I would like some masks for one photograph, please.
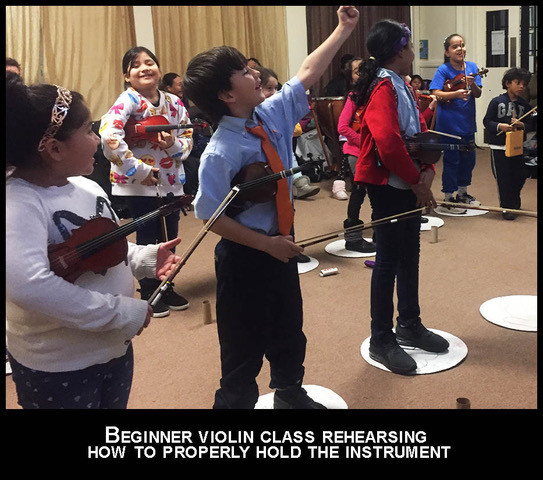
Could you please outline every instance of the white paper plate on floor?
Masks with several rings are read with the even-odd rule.
[[[430,328],[430,330],[446,339],[449,343],[449,348],[446,352],[440,353],[434,353],[425,351],[418,348],[401,346],[417,363],[417,368],[412,375],[423,374],[429,374],[447,370],[453,368],[463,361],[467,355],[468,351],[466,344],[458,338],[446,332]],[[384,365],[370,358],[369,351],[370,338],[369,337],[361,344],[361,353],[363,358],[370,364],[380,369],[390,372]]]
[[[338,395],[330,389],[316,385],[303,385],[303,387],[306,391],[309,397],[315,401],[322,404],[329,409],[348,409],[346,402]],[[255,406],[255,409],[273,409],[273,404],[274,391],[260,396]]]
[[[310,258],[310,262],[304,262],[306,263],[298,262],[297,266],[298,268],[298,273],[301,274],[306,273],[315,269],[319,265],[319,261],[312,257],[308,257]]]
[[[494,298],[483,303],[480,308],[480,312],[484,318],[490,322],[503,327],[516,330],[537,332],[537,296],[533,295],[514,295]]]
[[[375,256],[376,252],[363,253],[355,251],[347,250],[345,247],[345,239],[341,239],[326,245],[325,250],[329,254],[341,257],[353,258],[370,257]],[[370,242],[373,240],[370,238],[365,238],[365,240]]]
[[[466,212],[462,214],[455,214],[450,212],[447,208],[441,206],[437,206],[439,207],[434,208],[434,212],[438,213],[438,214],[447,216],[456,217],[465,217],[478,216],[483,215],[489,213],[488,210],[466,209]]]
[[[421,223],[421,231],[430,231],[432,226],[440,227],[444,225],[444,223],[443,219],[436,217],[427,216],[423,216],[423,218],[427,218],[429,222],[423,223]]]

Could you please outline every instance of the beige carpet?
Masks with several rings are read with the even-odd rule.
[[[537,405],[537,334],[503,328],[487,321],[480,315],[479,308],[483,302],[502,295],[537,295],[537,218],[521,215],[514,221],[504,221],[498,212],[479,216],[464,218],[441,217],[446,223],[438,230],[438,243],[431,243],[431,232],[421,232],[420,295],[423,321],[428,327],[448,332],[462,340],[468,346],[468,354],[463,362],[451,369],[437,373],[407,377],[386,372],[367,363],[360,354],[361,343],[369,336],[369,300],[371,269],[364,266],[364,260],[335,257],[325,252],[326,242],[306,248],[306,253],[320,261],[319,268],[300,276],[304,298],[305,330],[308,339],[305,384],[322,386],[331,389],[343,398],[350,409],[455,409],[457,397],[469,398],[472,409],[535,409]],[[172,312],[169,317],[153,320],[149,328],[134,341],[136,364],[135,375],[129,407],[133,409],[210,409],[220,378],[219,351],[215,323],[204,325],[203,301],[210,301],[215,319],[215,279],[213,267],[213,249],[218,237],[208,234],[175,280],[175,288],[190,300],[190,308],[183,312]],[[330,198],[332,180],[320,182],[321,191],[317,196],[296,202],[296,228],[298,240],[341,229],[348,203]],[[489,151],[478,149],[478,160],[470,193],[489,206],[498,206],[496,185],[490,169]],[[202,224],[190,213],[181,219],[180,232],[183,240],[179,251],[183,252],[201,229]],[[537,211],[537,180],[528,179],[522,193],[523,209]],[[12,378],[6,375],[6,408],[18,408]],[[268,393],[269,368],[266,362],[258,379],[262,394]],[[337,266],[340,274],[320,278],[319,269]],[[440,162],[433,190],[437,199],[441,200]],[[363,206],[363,220],[370,221],[370,207],[367,199]]]

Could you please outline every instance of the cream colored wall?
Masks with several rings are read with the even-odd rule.
[[[289,56],[288,73],[288,78],[293,77],[297,72],[304,59],[308,55],[307,38],[307,31],[305,10],[305,6],[286,6],[286,20],[287,40]]]
[[[300,65],[307,55],[307,34],[305,10],[305,6],[285,6],[286,22],[288,49],[289,54],[287,74],[288,78],[282,79],[283,82],[295,75]],[[133,6],[135,23],[136,39],[138,45],[147,47],[154,52],[154,37],[152,23],[149,19],[151,18],[151,6]]]
[[[151,6],[133,6],[134,21],[135,25],[136,41],[137,45],[148,48],[150,51],[155,52],[154,33],[153,31]]]
[[[453,33],[458,33],[464,37],[467,49],[466,59],[475,62],[480,69],[486,67],[486,11],[509,10],[509,43],[513,37],[517,39],[516,65],[520,66],[520,6],[461,6],[457,7],[413,6],[411,11],[413,30],[413,42],[417,49],[421,39],[428,39],[428,60],[420,60],[416,54],[413,72],[418,73],[424,78],[431,79],[439,65],[443,62],[443,42],[445,37]],[[476,135],[476,143],[484,146],[482,120],[491,99],[503,92],[501,81],[504,72],[513,65],[506,67],[491,67],[487,76],[483,78],[483,88],[481,97],[476,100],[476,115],[478,131]]]

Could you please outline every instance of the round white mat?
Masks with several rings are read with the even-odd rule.
[[[489,213],[488,210],[466,209],[466,212],[462,214],[455,214],[450,212],[447,208],[440,206],[436,207],[433,211],[441,215],[456,217],[463,217],[478,216],[483,215]]]
[[[480,308],[480,312],[484,318],[490,322],[500,326],[516,330],[537,332],[537,296],[531,295],[514,295],[494,298],[483,303]]]
[[[444,223],[443,219],[437,217],[425,216],[422,218],[427,218],[429,222],[423,223],[421,223],[421,231],[430,231],[432,226],[440,227],[444,225]]]
[[[353,258],[370,257],[375,256],[376,252],[364,253],[345,249],[345,239],[340,239],[329,244],[325,246],[325,251],[330,254],[341,257]],[[365,238],[365,240],[370,242],[373,240],[370,238]]]
[[[312,257],[308,257],[310,258],[310,262],[304,262],[306,263],[298,262],[298,273],[301,274],[306,273],[310,271],[315,269],[319,265],[319,261]]]
[[[413,374],[428,374],[437,372],[447,370],[456,366],[467,356],[468,350],[466,344],[458,338],[446,332],[430,328],[431,331],[445,338],[449,343],[449,348],[446,352],[440,353],[427,352],[418,348],[401,346],[417,363],[417,368]],[[370,339],[369,337],[361,344],[361,353],[363,358],[370,364],[380,369],[390,372],[384,365],[370,358],[369,353],[369,347]]]
[[[303,385],[303,387],[311,398],[315,401],[322,404],[329,409],[348,409],[346,402],[341,397],[331,390],[322,386],[312,385]],[[272,392],[260,396],[255,406],[255,409],[273,409],[273,402],[274,392]]]

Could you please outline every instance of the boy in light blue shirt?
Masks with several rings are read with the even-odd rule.
[[[217,323],[221,352],[222,377],[215,398],[214,408],[254,408],[259,394],[256,380],[265,356],[270,361],[271,377],[270,388],[275,388],[274,408],[321,409],[325,407],[311,399],[302,387],[306,341],[302,328],[303,320],[302,300],[295,257],[304,250],[295,244],[292,229],[289,235],[279,234],[276,203],[273,198],[266,202],[253,204],[233,217],[222,215],[210,230],[222,237],[215,248],[215,263],[217,279]],[[195,216],[206,222],[215,212],[229,192],[233,178],[244,167],[255,162],[268,163],[259,138],[246,130],[261,123],[283,163],[284,170],[292,167],[292,134],[295,126],[309,110],[305,92],[322,74],[358,22],[359,12],[353,7],[338,8],[339,24],[329,37],[305,59],[295,77],[284,84],[280,92],[264,101],[259,72],[247,66],[247,59],[235,48],[225,46],[213,48],[196,56],[189,62],[183,83],[183,91],[198,107],[220,123],[201,158],[199,173],[200,188],[195,200]],[[288,178],[289,193],[292,200],[292,182]]]

